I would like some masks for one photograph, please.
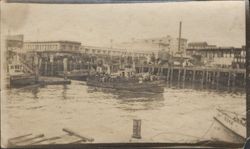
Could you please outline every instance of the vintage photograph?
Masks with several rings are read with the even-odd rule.
[[[32,3],[9,3],[1,1],[1,147],[21,147],[45,145],[72,144],[121,143],[171,143],[204,147],[231,145],[243,146],[246,139],[246,76],[245,1],[194,1],[184,2],[105,4],[54,4]]]

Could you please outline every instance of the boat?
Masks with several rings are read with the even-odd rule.
[[[24,67],[20,62],[16,62],[16,61],[8,65],[8,74],[9,78],[8,76],[10,83],[9,82],[10,86],[11,87],[20,87],[28,85],[32,85],[36,83],[36,78],[34,74],[29,73],[25,73],[24,68]]]
[[[225,110],[219,109],[217,109],[217,114],[218,115],[214,116],[215,123],[216,121],[214,128],[216,131],[213,132],[213,138],[219,140],[230,142],[239,143],[245,142],[246,138],[246,117],[237,113]]]
[[[134,92],[154,93],[163,93],[164,91],[163,81],[162,81],[155,76],[149,75],[146,77],[142,75],[136,75],[134,71],[132,69],[128,68],[123,68],[125,69],[120,69],[118,72],[109,74],[107,73],[98,73],[95,75],[89,76],[86,83],[89,87],[90,86],[105,88],[110,88],[118,90],[124,90]]]
[[[73,70],[69,72],[66,73],[68,74],[65,74],[62,72],[58,74],[60,77],[67,77],[68,79],[82,81],[86,81],[87,78],[89,74],[89,71],[87,70]]]

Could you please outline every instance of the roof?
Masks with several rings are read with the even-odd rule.
[[[189,45],[187,46],[208,46],[207,42],[191,42],[187,44]]]
[[[60,40],[56,41],[28,41],[23,43],[72,43],[81,45],[81,42],[71,41],[63,40]]]
[[[230,47],[218,47],[216,48],[203,48],[199,49],[195,48],[189,48],[185,50],[190,51],[231,51],[236,50],[241,51],[239,50],[244,50],[244,48],[240,48]]]
[[[6,40],[17,41],[21,41],[22,43],[24,36],[22,35],[7,35],[6,38]]]

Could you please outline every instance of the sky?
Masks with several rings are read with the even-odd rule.
[[[131,41],[133,39],[161,37],[169,35],[178,38],[179,22],[182,21],[182,37],[188,39],[188,42],[206,41],[210,44],[214,44],[218,46],[229,46],[240,47],[245,44],[245,8],[244,1],[205,1],[201,2],[179,2],[157,3],[123,4],[49,4],[5,4],[1,5],[2,14],[2,31],[11,34],[24,34],[24,41],[61,40],[81,41],[83,45],[104,46],[110,45],[111,39],[115,43]]]

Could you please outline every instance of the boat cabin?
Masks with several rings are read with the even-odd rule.
[[[13,76],[16,75],[20,75],[24,74],[24,69],[22,65],[23,64],[17,63],[13,63],[8,65],[8,69],[9,75]]]
[[[135,75],[135,73],[134,69],[130,68],[126,68],[118,70],[117,74],[119,74],[119,76],[129,78]]]

